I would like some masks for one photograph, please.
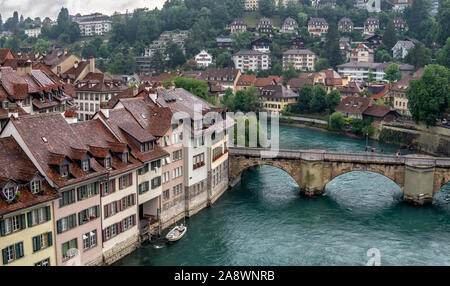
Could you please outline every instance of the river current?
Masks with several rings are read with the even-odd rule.
[[[244,171],[241,183],[228,191],[213,205],[186,221],[188,228],[186,236],[175,244],[166,245],[163,240],[148,243],[114,265],[193,265],[231,265],[365,265],[369,260],[368,251],[373,249],[380,254],[380,265],[450,265],[450,183],[444,186],[435,196],[432,206],[416,207],[402,203],[402,192],[396,184],[382,175],[368,172],[351,172],[338,177],[328,184],[323,196],[315,198],[300,197],[298,185],[286,172],[271,166],[262,166]],[[280,126],[280,147],[286,149],[319,149],[341,152],[364,152],[366,141],[313,130],[288,126]],[[372,141],[368,144],[391,155],[398,151],[398,147]]]

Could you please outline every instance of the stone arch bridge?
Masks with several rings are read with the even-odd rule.
[[[319,150],[280,150],[276,151],[265,149],[235,147],[229,149],[230,158],[229,171],[230,185],[234,186],[240,179],[242,172],[247,168],[260,165],[272,165],[285,171],[297,182],[303,195],[312,196],[322,194],[327,183],[343,174],[354,171],[366,171],[378,173],[387,177],[393,181],[402,189],[405,201],[411,203],[419,205],[431,203],[433,195],[438,192],[441,187],[450,181],[450,158],[438,158],[421,155],[396,156],[370,153],[338,153]]]

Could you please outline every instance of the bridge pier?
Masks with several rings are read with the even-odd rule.
[[[408,166],[408,164],[405,168],[405,178],[404,191],[404,202],[409,203],[415,205],[427,205],[432,203],[432,198],[434,194],[434,187],[435,167],[423,166]]]
[[[299,182],[300,190],[300,194],[307,197],[318,196],[323,194],[325,185],[323,180],[324,166],[324,161],[311,161],[301,160],[301,176]]]

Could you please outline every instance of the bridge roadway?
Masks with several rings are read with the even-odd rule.
[[[230,161],[229,176],[232,187],[238,182],[243,171],[250,167],[260,165],[272,165],[285,171],[296,180],[300,188],[301,194],[308,196],[321,195],[325,188],[326,184],[338,176],[353,171],[366,171],[378,173],[391,179],[401,188],[404,194],[404,200],[411,203],[421,205],[431,203],[433,195],[444,185],[450,181],[450,158],[438,157],[432,157],[424,155],[389,155],[369,152],[363,153],[342,153],[319,150],[276,150],[256,148],[229,147]]]

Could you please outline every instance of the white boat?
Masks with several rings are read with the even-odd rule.
[[[187,227],[182,224],[180,226],[176,226],[166,235],[166,239],[170,242],[174,242],[177,241],[182,238],[185,234],[187,230]]]

